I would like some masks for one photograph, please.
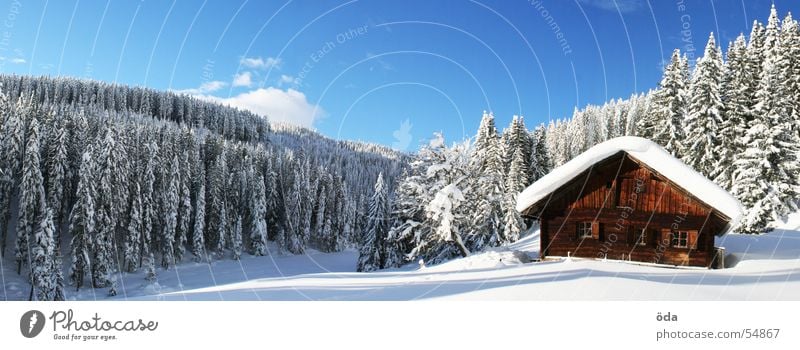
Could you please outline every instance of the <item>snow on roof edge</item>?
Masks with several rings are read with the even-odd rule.
[[[664,176],[699,199],[731,219],[726,231],[736,227],[743,214],[742,206],[733,196],[716,184],[668,153],[658,145],[651,141],[643,138],[631,136],[625,136],[608,140],[596,145],[564,164],[558,167],[531,185],[518,195],[516,209],[521,212],[543,199],[593,165],[621,151],[625,152]]]

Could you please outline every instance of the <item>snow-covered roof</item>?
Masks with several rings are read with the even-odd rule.
[[[543,199],[593,165],[619,152],[623,151],[667,178],[699,199],[731,219],[728,228],[735,227],[744,213],[740,203],[730,194],[719,186],[668,153],[656,143],[640,137],[626,136],[612,139],[598,144],[547,174],[520,193],[517,200],[516,209],[521,212]]]

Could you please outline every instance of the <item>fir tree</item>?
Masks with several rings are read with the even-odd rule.
[[[189,190],[189,174],[188,153],[184,152],[181,162],[182,175],[179,180],[178,219],[176,230],[175,247],[175,257],[177,261],[181,261],[185,252],[185,248],[188,237],[190,233],[190,227],[192,211],[191,194]]]
[[[241,256],[242,250],[242,219],[241,215],[237,215],[234,225],[231,231],[231,247],[234,260],[239,260]]]
[[[741,34],[734,43],[730,45],[727,54],[727,60],[723,82],[724,101],[726,113],[726,117],[720,126],[720,142],[717,152],[718,158],[713,175],[714,181],[727,190],[732,188],[735,169],[735,161],[745,150],[746,145],[743,141],[748,128],[748,121],[753,119],[751,109],[753,93],[750,89],[750,79],[756,79],[750,75],[747,66],[747,51],[745,37]]]
[[[69,230],[72,237],[70,246],[71,250],[72,262],[70,272],[70,279],[78,291],[84,283],[84,277],[90,267],[90,245],[95,232],[94,219],[94,198],[95,194],[93,185],[95,181],[93,174],[94,163],[92,157],[92,151],[90,147],[83,153],[79,175],[79,180],[76,197],[77,200],[71,212]]]
[[[131,194],[131,202],[129,214],[129,220],[127,228],[127,234],[124,239],[124,245],[123,249],[124,253],[124,267],[127,272],[134,272],[138,268],[141,261],[141,234],[143,225],[141,218],[142,206],[140,186],[136,181],[133,185],[133,190]]]
[[[504,242],[502,235],[503,226],[502,219],[505,212],[504,204],[504,198],[506,191],[504,183],[499,142],[494,124],[494,117],[490,114],[484,114],[477,135],[473,153],[471,157],[471,172],[476,177],[475,192],[480,194],[474,203],[476,209],[471,220],[474,232],[469,243],[470,250],[482,250],[485,245],[496,246]]]
[[[165,224],[163,229],[162,238],[162,260],[161,264],[163,268],[168,269],[176,263],[174,253],[178,211],[178,184],[179,180],[178,159],[174,157],[171,164],[168,181],[168,185],[164,194],[164,215],[163,219]]]
[[[53,272],[55,249],[54,234],[55,228],[53,223],[52,212],[46,209],[31,238],[32,240],[30,249],[32,293],[32,300],[46,301],[54,299],[56,287],[56,276]]]
[[[250,237],[251,251],[253,255],[260,256],[267,254],[267,225],[265,219],[266,209],[264,180],[260,174],[255,178],[254,185],[254,190],[252,191],[251,206],[252,204],[251,212],[252,220]]]
[[[206,204],[205,199],[205,172],[201,165],[198,183],[198,188],[195,203],[195,217],[192,235],[192,253],[195,257],[195,261],[206,260],[204,230],[205,226],[205,208]]]
[[[43,178],[40,169],[39,128],[37,119],[32,119],[30,123],[22,171],[22,181],[20,185],[19,208],[17,226],[17,238],[15,242],[15,255],[17,262],[17,272],[21,274],[21,267],[29,262],[29,241],[31,236],[39,223],[40,217],[44,215],[45,203]]]
[[[18,175],[21,169],[23,154],[23,148],[25,140],[25,124],[22,118],[24,115],[19,109],[14,108],[10,105],[7,97],[4,93],[0,93],[0,106],[6,111],[11,111],[2,125],[2,139],[0,143],[2,147],[0,155],[0,195],[0,258],[5,257],[8,232],[7,227],[10,220],[11,212],[11,202],[15,185],[18,181]]]
[[[532,183],[539,179],[550,171],[551,166],[547,148],[546,130],[544,126],[542,124],[533,131],[531,138],[531,156],[529,178],[529,182]]]
[[[367,272],[377,270],[383,268],[385,263],[384,259],[385,249],[384,245],[385,243],[387,231],[386,219],[388,194],[384,182],[382,173],[380,173],[376,181],[373,195],[370,202],[367,227],[360,251],[357,267],[357,272]]]
[[[686,115],[688,104],[686,100],[687,95],[688,75],[687,67],[683,64],[679,49],[673,52],[670,62],[665,69],[663,77],[656,92],[650,107],[652,112],[641,120],[640,129],[643,135],[662,145],[672,156],[682,157],[685,152],[683,145],[685,135],[682,123]]]
[[[521,148],[517,148],[512,157],[511,163],[506,178],[506,189],[508,193],[515,194],[519,193],[526,188],[529,183],[528,178],[528,168],[529,166],[525,160],[530,158],[530,156],[526,156]]]
[[[65,189],[66,180],[69,170],[67,142],[68,144],[68,135],[65,127],[62,125],[56,128],[52,147],[47,162],[47,200],[48,206],[53,212],[54,225],[56,229],[54,238],[56,243],[56,247],[60,247],[60,239],[61,225],[63,216],[62,213],[64,209],[66,200]]]
[[[724,109],[721,90],[722,84],[723,68],[721,55],[712,34],[709,38],[703,57],[698,62],[692,80],[690,90],[691,100],[689,106],[689,113],[686,119],[684,127],[687,133],[684,143],[685,154],[683,159],[686,164],[708,177],[714,172],[714,167],[717,156],[715,153],[720,145],[719,134],[720,125],[723,121]]]

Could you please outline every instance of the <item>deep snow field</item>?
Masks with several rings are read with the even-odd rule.
[[[566,259],[529,263],[525,257],[537,257],[539,248],[538,232],[532,232],[514,244],[435,266],[421,268],[415,263],[402,268],[369,273],[353,273],[358,253],[353,250],[330,254],[311,251],[305,255],[279,255],[272,250],[270,255],[262,257],[243,256],[240,261],[218,260],[210,264],[187,262],[169,270],[158,269],[157,284],[146,283],[142,273],[122,274],[119,280],[117,297],[107,297],[105,289],[82,288],[77,294],[72,287],[66,290],[68,300],[402,300],[437,299],[504,300],[800,300],[800,213],[791,216],[774,231],[760,236],[729,234],[717,239],[717,246],[725,247],[729,254],[725,261],[731,268],[716,270],[659,267],[610,260]],[[29,286],[5,260],[3,267],[1,300],[27,300]]]

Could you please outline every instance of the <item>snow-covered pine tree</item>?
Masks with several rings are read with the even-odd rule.
[[[511,194],[507,194],[506,212],[503,219],[504,223],[503,234],[504,238],[510,242],[513,242],[519,239],[521,232],[525,231],[526,226],[520,214],[515,208],[517,195],[509,193]]]
[[[546,174],[550,172],[551,168],[551,164],[547,146],[547,137],[544,125],[540,125],[531,133],[531,156],[529,178],[529,182],[532,183],[539,179]]]
[[[76,202],[71,211],[69,231],[72,237],[70,246],[72,261],[70,271],[70,280],[78,291],[83,285],[84,281],[84,277],[90,268],[90,246],[95,232],[94,219],[95,214],[94,199],[95,195],[94,186],[95,180],[93,171],[94,169],[94,164],[92,156],[92,151],[91,145],[83,154],[78,177],[79,180],[76,195]]]
[[[699,59],[691,81],[690,90],[691,99],[689,105],[689,112],[684,124],[684,128],[687,134],[683,144],[685,152],[683,159],[685,163],[707,177],[712,176],[717,157],[715,153],[719,146],[719,131],[724,115],[724,106],[722,102],[722,87],[723,65],[720,52],[712,32],[709,37],[703,57]]]
[[[221,258],[225,255],[226,242],[228,238],[228,220],[227,205],[223,203],[223,204],[219,211],[218,218],[218,222],[215,234],[216,234],[216,244],[215,251],[217,255]]]
[[[201,165],[199,168],[197,195],[195,201],[195,212],[194,224],[192,234],[192,253],[194,256],[195,261],[207,260],[207,256],[205,252],[205,230],[205,208],[206,204],[205,197],[205,181],[206,183],[204,167]]]
[[[506,191],[503,179],[504,173],[502,167],[502,156],[493,115],[484,113],[478,132],[472,154],[470,158],[470,168],[471,175],[475,180],[474,188],[476,196],[475,201],[470,200],[475,209],[471,217],[473,231],[470,235],[470,239],[466,243],[469,250],[482,250],[485,245],[496,246],[505,242],[502,236],[503,224],[502,220],[505,210],[504,198]]]
[[[242,250],[242,219],[241,215],[237,215],[233,227],[231,231],[231,242],[232,258],[235,260],[239,260],[241,256]]]
[[[168,269],[176,263],[174,254],[178,211],[178,201],[179,163],[177,156],[172,159],[169,170],[168,182],[163,200],[164,205],[163,220],[165,224],[161,238],[162,246],[161,252],[162,256],[162,260],[161,264],[163,268]]]
[[[10,205],[13,187],[16,171],[13,167],[18,165],[17,157],[22,147],[21,142],[17,144],[14,138],[15,130],[18,126],[20,122],[18,113],[11,113],[11,105],[6,94],[0,91],[0,119],[3,123],[0,123],[0,258],[5,257],[5,251],[7,232],[7,224],[10,218]]]
[[[505,156],[505,171],[508,172],[514,158],[514,154],[519,149],[523,156],[523,163],[524,169],[528,169],[530,166],[530,161],[532,141],[524,123],[524,117],[514,115],[512,121],[508,128],[504,131],[503,140],[505,144],[504,146]],[[522,185],[527,186],[527,182]]]
[[[190,233],[190,227],[192,212],[191,194],[189,189],[190,183],[190,169],[188,158],[188,152],[184,151],[181,158],[180,169],[178,207],[178,212],[175,243],[175,250],[174,252],[176,261],[182,261],[185,250],[187,239]]]
[[[130,198],[131,202],[129,212],[129,221],[127,227],[127,233],[124,238],[123,253],[124,261],[123,265],[126,272],[135,272],[138,268],[141,261],[141,234],[143,225],[142,222],[142,208],[141,191],[138,182],[134,182]]]
[[[32,234],[30,246],[30,261],[32,289],[31,294],[32,300],[46,301],[53,300],[54,296],[56,276],[53,272],[55,243],[53,239],[55,228],[53,223],[52,212],[45,208],[37,224],[37,228]]]
[[[67,143],[69,142],[64,119],[59,119],[55,127],[55,131],[46,164],[47,170],[47,200],[48,206],[53,212],[54,225],[56,229],[54,239],[58,249],[61,245],[61,226],[65,204],[67,202],[67,198],[65,186],[69,169],[69,163]]]
[[[20,275],[22,266],[29,263],[30,238],[44,213],[46,206],[43,179],[40,169],[39,124],[34,117],[30,122],[22,169],[22,180],[20,184],[19,206],[17,226],[17,238],[15,242],[15,255],[17,263],[17,271]]]
[[[302,203],[303,183],[302,179],[304,175],[302,171],[302,167],[295,167],[294,172],[293,181],[291,186],[285,195],[284,204],[285,202],[286,233],[286,247],[289,252],[295,254],[302,254],[304,251],[304,246],[301,239],[303,229],[302,210],[303,212]]]
[[[753,93],[750,89],[750,79],[758,79],[748,75],[747,63],[746,40],[741,33],[728,49],[723,82],[723,100],[726,112],[724,121],[720,125],[719,137],[720,141],[717,153],[718,158],[713,175],[714,181],[727,190],[732,189],[736,160],[745,150],[744,138],[748,128],[748,121],[752,119],[752,112],[750,108],[752,104]]]
[[[225,143],[221,142],[222,150],[217,156],[209,172],[208,177],[209,183],[207,187],[207,192],[206,201],[210,206],[209,217],[206,222],[209,235],[209,243],[218,254],[222,255],[224,251],[228,221],[227,205],[225,196],[226,192],[226,186],[228,175],[227,157],[224,145]]]
[[[357,268],[357,272],[366,272],[373,271],[384,268],[385,243],[387,231],[387,227],[386,216],[388,212],[388,191],[384,182],[382,173],[379,173],[374,189],[374,193],[370,201],[370,206],[366,231],[361,245]]]
[[[140,260],[139,265],[144,266],[149,269],[150,267],[145,265],[144,259],[150,258],[149,264],[154,264],[153,247],[152,239],[153,235],[154,221],[156,218],[156,204],[154,199],[155,174],[156,160],[155,156],[158,152],[158,148],[156,144],[151,142],[145,146],[144,173],[142,179],[143,186],[141,187],[142,209],[142,227],[140,249]]]
[[[506,178],[506,189],[507,193],[515,195],[519,193],[526,188],[529,183],[528,174],[529,164],[524,159],[530,159],[530,156],[526,156],[522,150],[522,148],[517,148],[513,155],[511,157],[511,163]]]
[[[759,87],[761,74],[764,62],[765,27],[757,21],[754,21],[747,46],[746,53],[746,64],[747,76],[750,77],[747,88],[749,95],[750,102],[748,106],[751,113],[754,113],[757,100],[755,94]],[[748,120],[748,125],[756,115],[752,114]]]
[[[435,193],[434,198],[426,207],[426,215],[434,224],[433,239],[446,242],[453,242],[463,258],[470,255],[470,251],[466,246],[462,238],[461,230],[465,220],[458,213],[460,205],[465,199],[458,182],[448,184]]]
[[[774,182],[776,177],[775,170],[770,162],[775,160],[775,146],[768,137],[769,129],[766,118],[757,117],[751,124],[744,140],[747,146],[744,152],[735,162],[735,168],[732,192],[739,200],[746,209],[746,214],[736,232],[757,234],[773,230],[768,224],[778,217],[782,205],[779,190]]]
[[[688,104],[686,100],[687,95],[688,73],[685,69],[689,69],[683,63],[680,50],[676,49],[672,54],[670,62],[666,67],[661,81],[650,106],[651,110],[640,122],[639,130],[642,134],[663,146],[672,156],[682,157],[685,152],[683,145],[685,134],[682,124],[686,116]]]
[[[267,253],[267,225],[265,220],[266,210],[266,197],[263,177],[259,173],[255,178],[253,186],[255,186],[251,194],[251,214],[252,218],[250,238],[251,252],[253,255],[262,256]]]

